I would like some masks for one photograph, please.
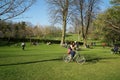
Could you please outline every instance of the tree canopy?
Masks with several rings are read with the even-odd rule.
[[[103,33],[105,33],[103,35],[106,40],[108,41],[112,41],[114,44],[115,42],[120,40],[120,34],[119,36],[120,32],[120,0],[111,0],[111,2],[112,6],[105,11],[104,13],[100,13],[100,14],[95,21],[96,25],[94,26],[99,27],[99,30],[101,28]]]

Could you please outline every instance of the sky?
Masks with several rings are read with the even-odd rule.
[[[44,26],[52,24],[50,22],[50,17],[48,13],[48,6],[46,2],[44,1],[46,0],[37,0],[37,2],[24,13],[16,18],[13,19],[14,22],[19,22],[23,21],[32,23],[34,25],[40,25]],[[102,1],[101,6],[102,10],[104,10],[110,6],[109,1],[111,0],[103,0],[103,3]]]

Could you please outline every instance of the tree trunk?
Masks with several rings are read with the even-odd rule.
[[[87,43],[85,38],[84,40],[83,38],[83,46],[86,48]]]
[[[65,41],[66,29],[66,19],[65,21],[64,19],[63,24],[62,36],[60,45],[63,45]]]
[[[62,22],[63,20],[63,25],[62,36],[60,45],[63,45],[65,41],[66,29],[67,20],[68,10],[69,4],[69,0],[66,0],[62,13],[63,18]]]

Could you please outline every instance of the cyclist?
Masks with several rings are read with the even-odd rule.
[[[76,53],[75,50],[74,43],[72,44],[68,47],[68,50],[67,52],[70,56],[71,54],[71,60],[73,60],[73,56],[74,57]]]

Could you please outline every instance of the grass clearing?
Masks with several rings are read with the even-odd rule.
[[[80,52],[80,53],[86,57],[87,61],[85,64],[78,64],[74,62],[66,63],[62,60],[63,53],[64,54],[67,50],[66,48],[60,47],[61,46],[56,44],[50,45],[41,44],[38,46],[31,46],[27,44],[25,51],[22,51],[21,47],[9,46],[11,47],[5,46],[0,47],[0,80],[120,80],[120,75],[119,77],[120,71],[120,55],[115,55],[110,53],[110,48],[106,47],[107,48],[97,47],[96,47],[92,49],[88,49],[82,48]]]

